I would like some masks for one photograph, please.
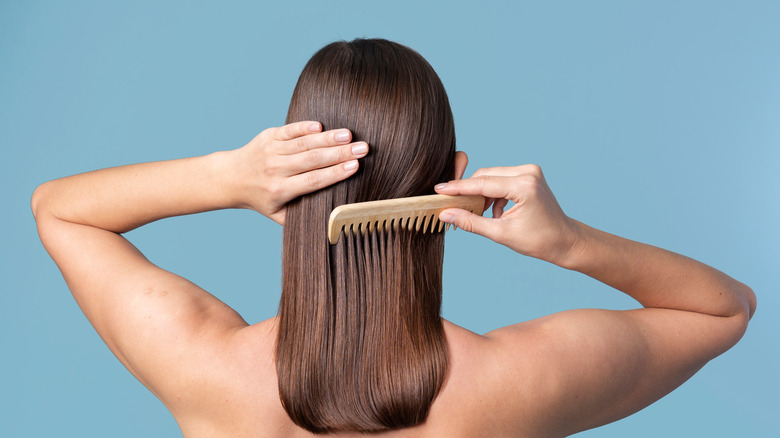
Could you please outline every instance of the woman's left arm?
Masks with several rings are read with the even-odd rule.
[[[37,188],[32,199],[32,206],[42,243],[58,266],[81,309],[115,355],[135,376],[160,397],[167,387],[177,386],[169,370],[181,371],[189,362],[196,368],[200,356],[218,353],[208,349],[219,344],[211,341],[247,324],[238,314],[213,296],[186,280],[153,265],[120,234],[161,218],[227,208],[251,208],[283,224],[286,203],[298,196],[317,190],[349,177],[357,170],[357,159],[366,154],[367,144],[351,142],[351,134],[346,130],[321,132],[321,124],[313,122],[301,122],[263,131],[243,148],[199,157],[110,168],[50,181]]]

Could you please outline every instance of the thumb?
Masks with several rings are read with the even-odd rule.
[[[495,224],[489,219],[462,209],[452,208],[441,211],[438,218],[443,222],[454,225],[466,231],[484,236],[492,239],[491,236],[495,230]]]

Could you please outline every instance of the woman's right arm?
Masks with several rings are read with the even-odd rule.
[[[636,412],[675,389],[710,360],[729,349],[741,338],[756,307],[756,297],[749,287],[704,264],[677,254],[600,231],[567,217],[558,205],[538,165],[482,169],[469,179],[450,182],[435,189],[442,194],[481,194],[494,204],[492,219],[455,209],[445,210],[440,216],[441,220],[489,238],[514,250],[593,277],[635,298],[645,308],[631,311],[614,311],[587,309],[564,312],[535,321],[494,331],[487,335],[502,345],[507,366],[521,359],[520,347],[527,353],[529,344],[538,342],[539,362],[544,364],[547,386],[538,389],[545,397],[551,412],[557,412],[549,419],[553,435],[566,435],[612,422]],[[503,212],[508,199],[516,204]]]

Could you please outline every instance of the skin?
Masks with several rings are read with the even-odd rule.
[[[317,122],[303,122],[265,130],[242,148],[199,157],[105,169],[47,182],[34,191],[32,206],[42,243],[59,267],[76,301],[101,337],[123,365],[166,405],[187,437],[311,436],[291,422],[279,403],[274,360],[275,318],[249,326],[240,315],[203,289],[152,264],[121,234],[161,218],[226,208],[250,208],[283,225],[286,203],[298,196],[330,185],[353,174],[367,150],[365,143],[352,143],[349,130],[322,131]],[[644,308],[626,311],[584,309],[563,312],[478,335],[449,322],[444,323],[451,356],[451,368],[426,422],[418,427],[390,432],[386,436],[455,437],[560,437],[615,421],[646,407],[684,382],[705,364],[734,345],[742,336],[757,304],[749,287],[710,267],[683,256],[596,230],[564,215],[537,165],[479,169],[472,177],[436,186],[436,191],[445,194],[481,194],[494,217],[481,217],[456,208],[443,211],[439,218],[527,255],[589,275],[635,298]],[[456,164],[459,179],[467,164],[466,154],[458,152]],[[504,212],[508,199],[516,204]]]

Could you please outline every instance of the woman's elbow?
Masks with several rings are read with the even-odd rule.
[[[51,204],[53,185],[53,181],[49,181],[38,186],[34,191],[31,198],[31,208],[34,218],[40,227],[42,219],[47,216]]]
[[[756,296],[752,289],[743,283],[739,283],[739,293],[742,298],[743,309],[729,319],[735,322],[734,327],[734,333],[729,348],[738,342],[744,335],[747,330],[748,325],[755,312],[757,304]]]
[[[747,285],[741,284],[744,290],[744,295],[746,298],[748,310],[748,320],[752,318],[755,313],[757,305],[757,299],[755,294],[753,290],[749,287]]]
[[[34,218],[38,220],[42,205],[45,198],[45,194],[47,183],[43,183],[36,188],[33,193],[31,199],[31,208]]]

